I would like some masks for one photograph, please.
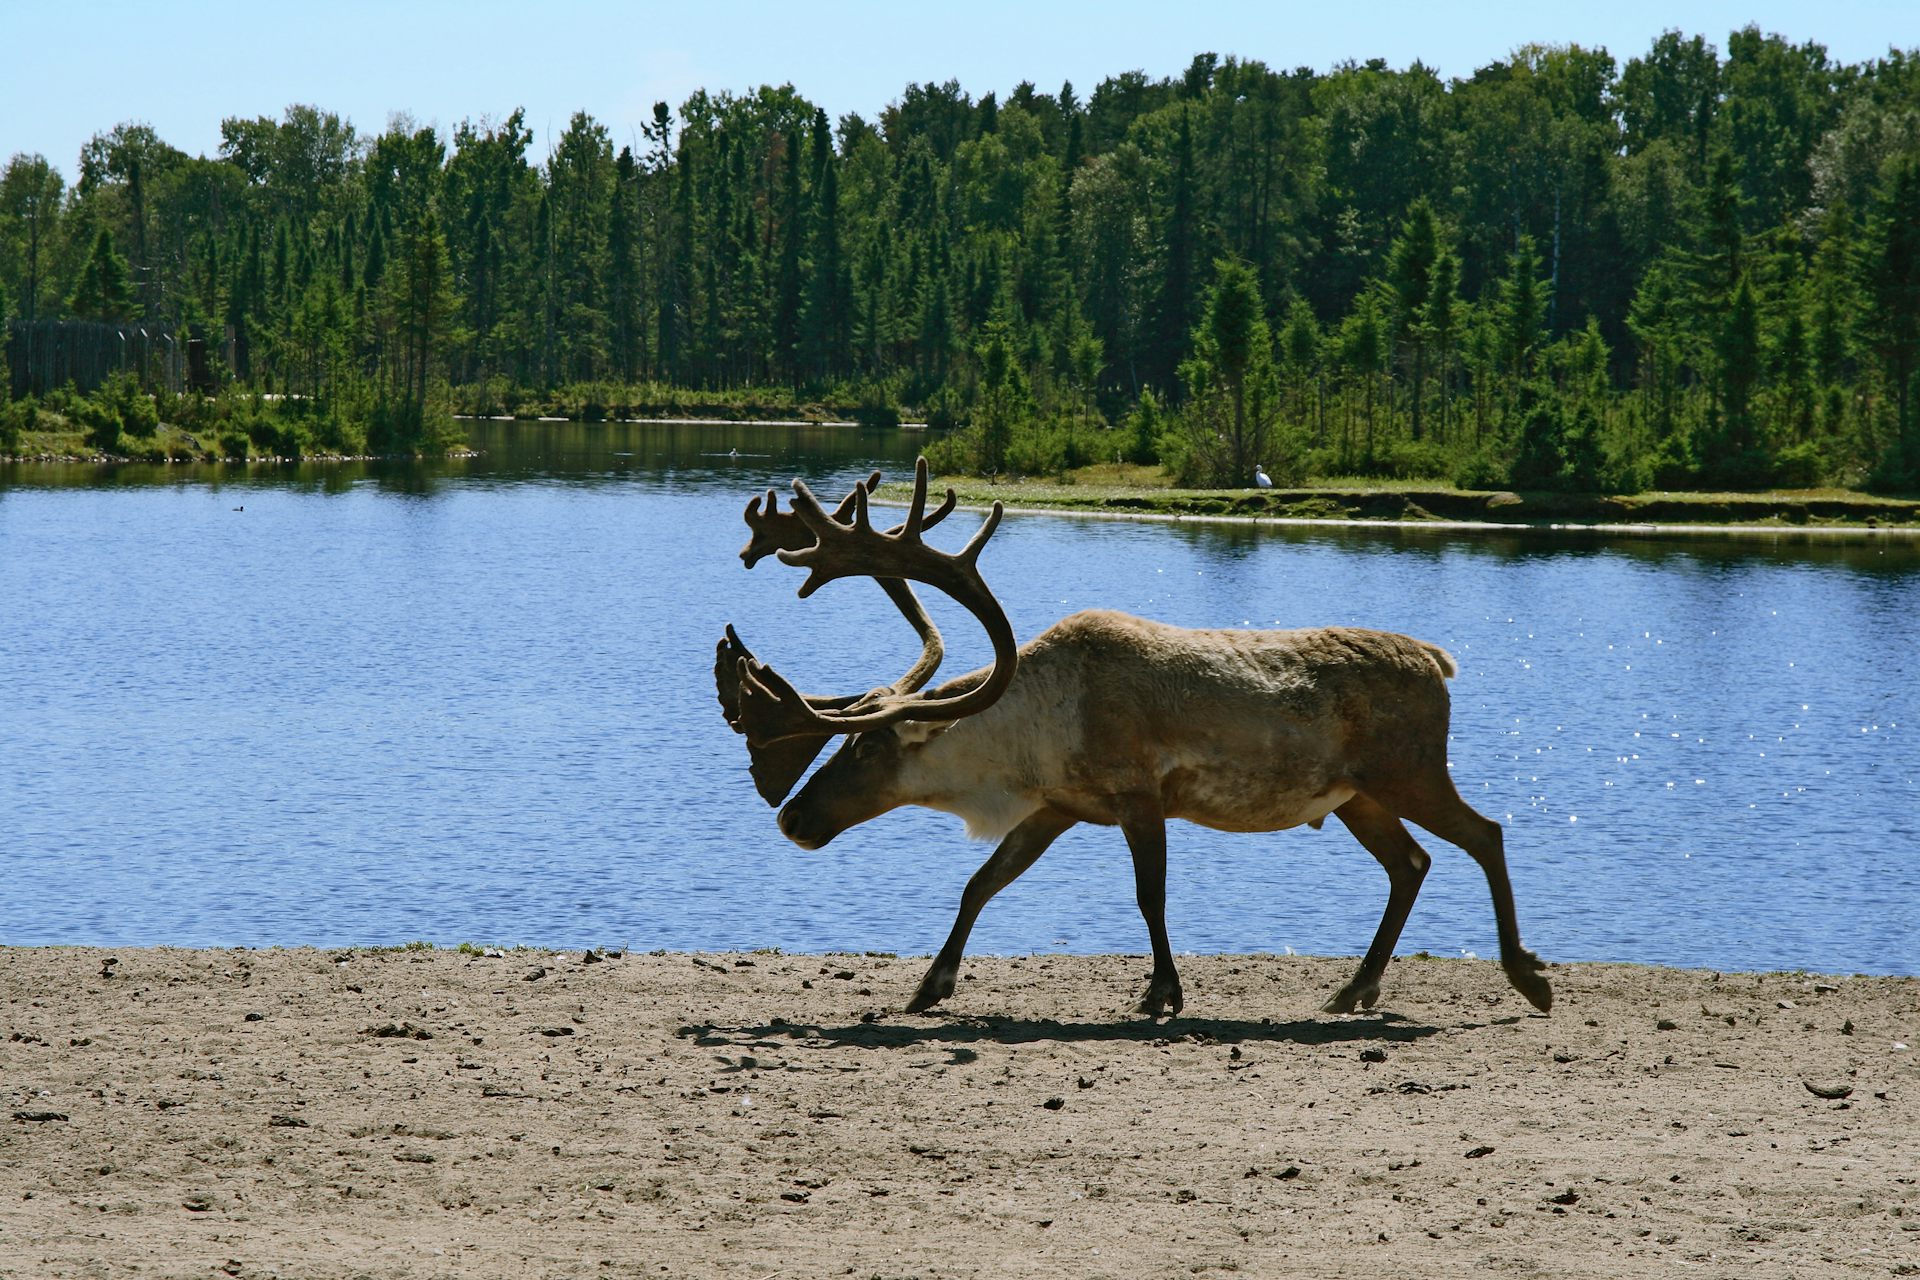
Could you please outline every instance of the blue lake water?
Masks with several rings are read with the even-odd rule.
[[[910,631],[870,582],[843,581],[799,602],[799,573],[771,561],[741,569],[744,500],[797,474],[836,496],[871,464],[904,475],[920,436],[844,429],[474,424],[481,458],[411,466],[0,469],[0,935],[9,944],[346,945],[403,942],[930,952],[944,937],[966,878],[986,854],[946,815],[899,810],[808,854],[785,842],[747,778],[744,747],[719,716],[710,678],[713,645],[726,621],[802,689],[853,692],[893,678],[918,652]],[[1193,626],[1359,624],[1415,633],[1455,654],[1453,774],[1469,802],[1504,823],[1523,933],[1545,957],[1715,966],[1920,974],[1920,552],[1903,543],[1814,548],[1784,540],[1616,542],[1426,531],[1313,531],[1009,516],[981,562],[1022,639],[1073,609],[1102,605]],[[1323,830],[1235,836],[1173,825],[1168,921],[1175,950],[1357,954],[1384,906],[1386,878],[1337,822]],[[973,935],[978,952],[1145,950],[1125,845],[1117,832],[1079,827],[992,904]],[[1495,935],[1484,879],[1466,854],[1429,838],[1436,862],[1399,949],[1492,955]],[[954,673],[985,661],[986,648],[962,613],[938,608]],[[932,539],[956,547],[978,519],[959,514]]]

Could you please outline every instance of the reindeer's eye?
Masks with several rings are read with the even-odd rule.
[[[857,760],[869,760],[877,756],[882,748],[881,734],[863,734],[854,741],[854,753]]]

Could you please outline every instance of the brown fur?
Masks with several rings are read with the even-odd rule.
[[[985,902],[1033,863],[1059,834],[1078,822],[1121,827],[1134,854],[1137,895],[1153,945],[1155,964],[1142,1012],[1179,1011],[1183,998],[1164,927],[1165,821],[1175,817],[1229,832],[1278,830],[1336,815],[1387,870],[1391,890],[1383,919],[1356,975],[1327,1002],[1330,1012],[1370,1005],[1430,860],[1403,825],[1406,819],[1467,850],[1488,875],[1506,974],[1518,990],[1543,1011],[1552,1003],[1542,963],[1520,943],[1499,827],[1462,802],[1447,771],[1448,680],[1457,668],[1445,650],[1400,634],[1341,627],[1283,631],[1189,630],[1110,611],[1085,611],[1064,619],[1022,647],[1012,681],[999,701],[975,716],[950,723],[911,722],[852,737],[780,812],[781,829],[805,847],[818,847],[850,827],[901,805],[920,805],[961,814],[973,835],[1001,841],[966,890],[954,929],[907,1008],[916,1012],[951,994],[967,935]],[[939,694],[956,693],[986,677],[979,671],[942,685]]]

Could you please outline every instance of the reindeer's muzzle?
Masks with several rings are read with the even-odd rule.
[[[778,824],[783,834],[800,848],[811,851],[825,847],[838,833],[837,829],[822,829],[817,821],[808,821],[808,815],[796,808],[797,799],[781,809],[778,815]]]

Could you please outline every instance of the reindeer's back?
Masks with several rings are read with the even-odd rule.
[[[1077,726],[1089,772],[1112,776],[1115,770],[1160,788],[1173,815],[1238,829],[1266,829],[1281,811],[1311,813],[1311,797],[1338,794],[1367,760],[1443,758],[1449,709],[1445,680],[1456,671],[1450,656],[1433,645],[1396,633],[1341,627],[1278,631],[1180,628],[1111,611],[1087,611],[1065,618],[1024,647],[1014,688],[1035,714],[1060,715]]]

